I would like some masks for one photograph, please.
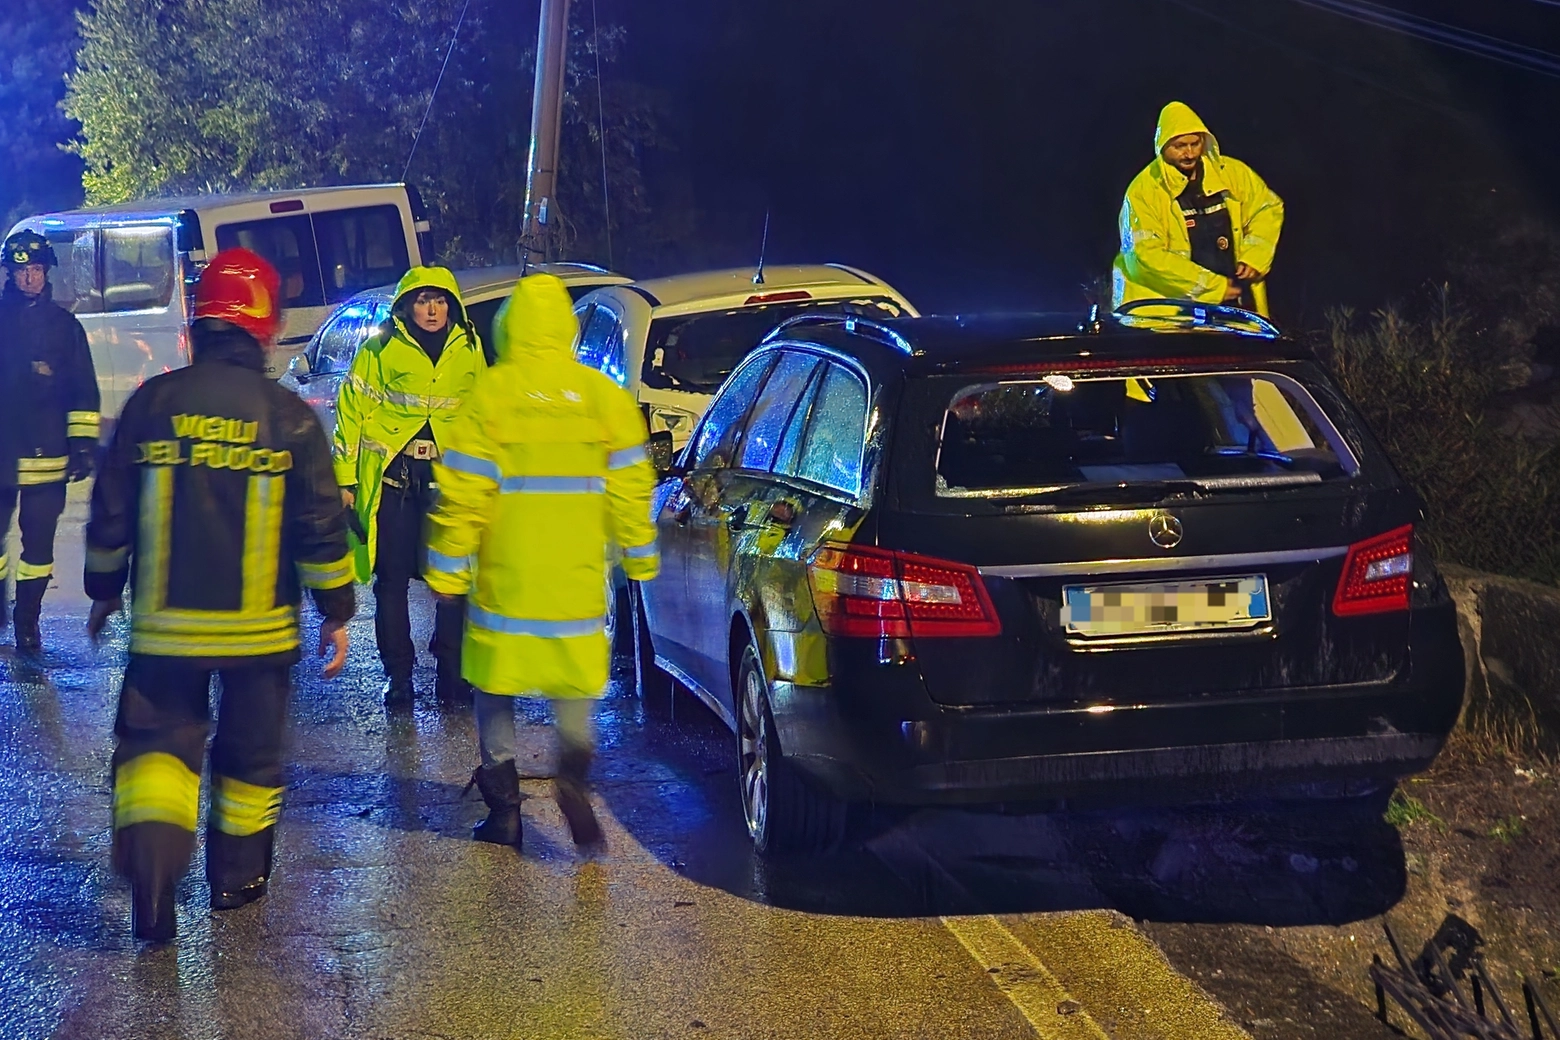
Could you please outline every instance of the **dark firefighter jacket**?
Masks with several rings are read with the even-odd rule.
[[[76,316],[53,302],[48,284],[36,302],[29,304],[25,296],[8,283],[0,300],[0,488],[64,482],[71,446],[94,446],[99,434],[100,393],[86,335]]]
[[[192,365],[148,380],[126,403],[95,485],[87,534],[85,592],[96,601],[115,598],[132,577],[131,652],[200,662],[205,667],[291,662],[299,657],[298,608],[302,587],[308,587],[324,617],[345,622],[355,612],[345,519],[324,433],[315,415],[299,398],[263,375],[263,352],[252,337],[223,323],[202,322],[194,329]]]

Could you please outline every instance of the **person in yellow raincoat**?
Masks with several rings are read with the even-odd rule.
[[[486,367],[482,344],[465,311],[453,273],[442,267],[414,267],[399,281],[390,318],[360,348],[338,394],[333,460],[344,503],[355,510],[364,539],[354,541],[354,571],[358,583],[374,578],[376,641],[387,678],[384,691],[387,704],[407,704],[413,696],[412,675],[416,654],[411,634],[408,595],[410,580],[421,576],[425,517],[437,493],[432,467],[450,432],[454,415]],[[469,693],[460,675],[461,602],[453,601],[436,607],[433,649],[437,662],[437,695],[443,703],[460,703]]]
[[[497,359],[457,415],[434,471],[442,492],[429,520],[427,583],[441,597],[469,595],[463,642],[463,675],[473,685],[481,762],[472,776],[491,812],[473,835],[479,840],[519,846],[521,836],[513,706],[516,695],[542,695],[552,702],[559,740],[556,794],[576,845],[593,847],[602,839],[589,799],[588,774],[594,754],[592,708],[607,684],[610,652],[606,628],[608,570],[617,555],[628,578],[645,581],[658,574],[659,558],[649,504],[656,475],[645,451],[647,427],[634,397],[600,372],[575,362],[571,349],[579,330],[565,286],[554,276],[538,274],[522,279],[493,322]]]
[[[1155,159],[1129,184],[1120,215],[1121,250],[1113,265],[1113,308],[1139,299],[1164,298],[1240,306],[1267,315],[1268,306],[1265,282],[1273,263],[1283,221],[1283,202],[1247,164],[1223,155],[1215,137],[1191,108],[1180,102],[1170,102],[1161,112],[1155,136]]]

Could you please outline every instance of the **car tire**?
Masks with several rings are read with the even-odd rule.
[[[632,634],[632,644],[636,693],[644,710],[654,713],[670,713],[677,683],[673,677],[655,664],[652,644],[639,583],[630,581],[625,596],[629,611],[620,626]]]
[[[737,739],[739,793],[749,834],[760,856],[813,855],[832,850],[844,836],[847,805],[821,789],[782,754],[776,731],[770,700],[769,685],[756,648],[746,647],[738,670]]]

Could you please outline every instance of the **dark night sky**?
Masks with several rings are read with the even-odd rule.
[[[599,0],[602,14],[630,29],[624,73],[670,93],[677,154],[652,171],[663,182],[689,180],[704,232],[679,260],[685,267],[753,261],[766,206],[772,210],[771,261],[838,260],[869,268],[899,285],[925,308],[1080,306],[1080,285],[1106,269],[1114,249],[1115,220],[1125,183],[1151,158],[1152,122],[1165,100],[1185,99],[1207,119],[1226,152],[1252,164],[1287,200],[1288,220],[1272,287],[1279,315],[1311,323],[1334,301],[1374,307],[1440,274],[1442,259],[1524,216],[1556,222],[1560,201],[1560,82],[1354,23],[1289,0],[907,0]],[[1413,10],[1560,53],[1560,7],[1533,0],[1488,0],[1476,10],[1441,0],[1414,0]]]

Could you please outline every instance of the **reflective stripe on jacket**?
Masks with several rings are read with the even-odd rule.
[[[1235,260],[1266,274],[1271,271],[1285,211],[1281,200],[1248,165],[1220,154],[1217,141],[1202,121],[1185,103],[1171,102],[1161,113],[1155,139],[1155,158],[1128,186],[1119,219],[1121,247],[1113,266],[1113,308],[1138,299],[1165,298],[1222,304],[1227,283],[1226,277],[1193,263],[1186,219],[1177,200],[1189,182],[1186,175],[1163,159],[1161,151],[1167,141],[1187,133],[1204,134],[1203,191],[1209,195],[1224,191],[1233,229]],[[1257,312],[1268,314],[1266,283],[1251,285]]]
[[[446,291],[452,298],[448,337],[435,364],[396,316],[360,347],[338,394],[333,456],[337,482],[343,487],[356,487],[355,509],[367,537],[367,543],[354,543],[354,570],[358,582],[369,581],[377,551],[377,515],[383,476],[391,460],[407,447],[427,423],[442,450],[455,413],[486,365],[480,339],[469,324],[453,273],[438,267],[417,267],[406,273],[396,289],[397,308],[406,295],[424,287]]]
[[[494,321],[499,362],[480,380],[450,430],[435,472],[442,493],[430,519],[426,580],[437,593],[470,594],[462,654],[463,676],[483,691],[501,694],[539,693],[551,697],[598,697],[606,686],[610,650],[605,633],[609,560],[617,549],[626,575],[648,581],[660,570],[649,508],[655,474],[643,447],[648,433],[635,399],[606,376],[573,360],[571,348],[578,329],[567,292],[555,277],[536,274],[521,281]]]

